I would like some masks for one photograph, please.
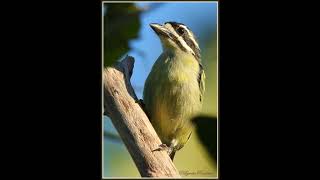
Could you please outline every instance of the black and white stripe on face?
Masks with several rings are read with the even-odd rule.
[[[190,51],[195,57],[199,62],[201,58],[200,51],[200,49],[195,37],[191,30],[188,27],[181,23],[173,22],[166,22],[165,25],[172,33],[173,31],[174,36],[176,36],[175,41],[179,46],[182,50],[186,51]]]

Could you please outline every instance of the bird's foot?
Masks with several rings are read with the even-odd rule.
[[[169,147],[165,144],[160,144],[158,148],[153,150],[152,149],[152,153],[154,151],[166,151],[168,154],[169,155],[172,153],[173,149],[174,148]]]

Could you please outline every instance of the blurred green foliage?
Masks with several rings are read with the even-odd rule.
[[[217,69],[218,64],[217,61],[217,35],[215,31],[213,34],[204,32],[203,36],[205,36],[206,41],[205,43],[205,47],[201,47],[202,53],[202,61],[206,75],[206,87],[204,97],[204,102],[202,112],[203,113],[209,116],[216,117],[217,117],[217,112],[218,108],[217,107],[218,104],[217,99],[218,101],[217,93],[218,87],[217,82],[218,84]]]
[[[132,3],[123,3],[119,4],[115,3],[108,3],[110,4],[105,3],[104,6],[106,12],[103,23],[104,29],[104,66],[110,66],[120,58],[127,52],[130,50],[129,43],[130,40],[138,37],[138,33],[140,28],[140,16],[141,10]]]

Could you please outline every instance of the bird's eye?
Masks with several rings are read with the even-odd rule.
[[[185,33],[183,32],[185,32],[183,28],[181,28],[181,27],[177,29],[178,34],[181,35]]]

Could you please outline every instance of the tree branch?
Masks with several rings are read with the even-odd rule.
[[[142,177],[180,177],[178,171],[169,157],[166,151],[154,151],[162,143],[145,113],[137,102],[138,100],[136,95],[131,85],[130,80],[132,74],[134,63],[134,57],[127,56],[114,67],[107,67],[104,71],[104,98],[106,114],[110,117],[121,138],[126,146],[138,169]]]

